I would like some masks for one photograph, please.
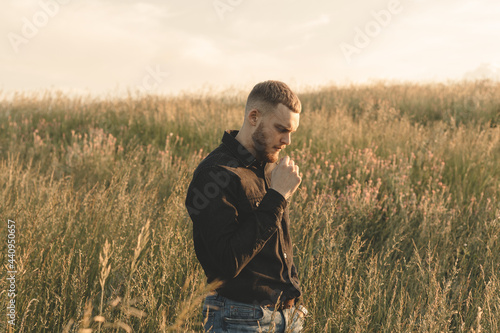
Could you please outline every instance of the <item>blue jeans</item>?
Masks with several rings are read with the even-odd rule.
[[[247,332],[283,332],[298,333],[302,331],[303,323],[304,320],[295,309],[295,307],[276,311],[272,308],[265,307],[258,305],[242,303],[234,301],[219,295],[215,294],[206,297],[203,307],[203,324],[205,332],[218,333]]]

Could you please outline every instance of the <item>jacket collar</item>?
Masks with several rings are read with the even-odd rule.
[[[237,130],[225,130],[222,140],[222,143],[229,148],[233,155],[237,157],[239,161],[247,167],[254,165],[261,167],[266,163],[257,161],[255,157],[235,138],[239,131]]]

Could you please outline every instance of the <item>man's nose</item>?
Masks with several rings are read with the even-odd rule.
[[[287,135],[286,133],[284,137],[282,137],[282,142],[287,145],[290,145],[291,141],[291,135],[289,132]]]

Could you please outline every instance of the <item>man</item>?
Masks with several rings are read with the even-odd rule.
[[[299,186],[301,179],[298,166],[287,156],[278,161],[279,152],[291,143],[291,134],[298,129],[301,104],[298,98],[285,83],[277,81],[266,81],[256,85],[248,96],[243,125],[239,131],[226,131],[223,136],[222,143],[203,160],[195,171],[187,193],[186,206],[193,223],[193,233],[195,252],[205,272],[209,283],[218,280],[223,281],[215,293],[206,297],[203,309],[205,331],[216,332],[264,332],[272,330],[276,332],[301,332],[303,323],[303,317],[308,311],[300,304],[301,292],[293,257],[287,201]]]

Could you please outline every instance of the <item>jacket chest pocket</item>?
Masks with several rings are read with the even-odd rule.
[[[259,206],[263,197],[261,196],[256,196],[258,197],[244,198],[239,204],[239,213],[250,213],[256,210]]]
[[[250,198],[248,199],[251,209],[251,210],[255,210],[259,207],[260,203],[261,202],[263,197],[262,196],[258,196],[256,197]]]

